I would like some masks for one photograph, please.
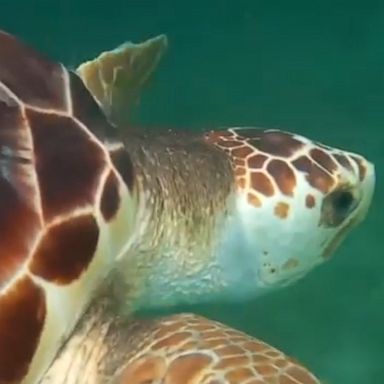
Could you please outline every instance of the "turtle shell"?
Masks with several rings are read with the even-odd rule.
[[[9,34],[0,32],[0,331],[0,383],[34,382],[51,361],[64,337],[69,333],[84,309],[93,289],[105,273],[107,263],[102,260],[111,253],[103,239],[103,230],[115,219],[120,207],[122,191],[132,187],[132,165],[127,154],[115,150],[111,157],[106,146],[106,138],[113,129],[76,73],[69,71],[62,65],[51,61]],[[115,163],[122,173],[118,172]]]

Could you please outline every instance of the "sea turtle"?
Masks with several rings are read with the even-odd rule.
[[[127,310],[170,306],[175,304],[243,300],[291,283],[328,258],[348,232],[365,217],[370,204],[374,187],[374,166],[359,155],[328,147],[298,135],[282,131],[238,127],[193,134],[170,131],[159,133],[138,133],[116,125],[105,103],[78,74],[47,58],[6,32],[0,32],[0,296],[0,383],[105,383],[155,384],[208,383],[318,383],[317,379],[302,367],[271,347],[210,320],[187,314],[127,324]],[[118,316],[114,311],[116,302],[119,306]]]

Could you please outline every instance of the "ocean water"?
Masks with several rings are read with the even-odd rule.
[[[1,4],[0,27],[16,34],[46,53],[70,66],[74,66],[104,50],[113,48],[126,40],[140,41],[164,32],[169,36],[170,48],[142,102],[136,118],[143,124],[196,130],[224,125],[253,125],[290,130],[330,144],[362,153],[376,164],[377,186],[375,198],[368,218],[344,243],[330,262],[314,271],[298,284],[253,302],[231,306],[199,307],[194,310],[260,337],[301,360],[328,384],[384,384],[384,184],[383,177],[384,160],[384,2],[370,0],[362,1],[237,0],[153,1],[149,0],[101,1],[69,0],[20,2],[3,0]]]

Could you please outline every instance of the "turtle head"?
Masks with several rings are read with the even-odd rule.
[[[284,286],[302,277],[314,267],[329,259],[352,228],[361,222],[366,215],[371,202],[374,189],[375,177],[374,166],[362,156],[323,145],[301,136],[276,130],[237,128],[220,133],[213,132],[207,137],[209,141],[228,153],[234,168],[236,188],[234,214],[226,230],[218,257],[227,274],[226,280],[233,282],[238,296],[244,297],[244,291],[251,292]]]

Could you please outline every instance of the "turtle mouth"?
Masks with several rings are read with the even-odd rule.
[[[336,250],[341,244],[351,229],[359,224],[363,219],[358,216],[360,215],[356,215],[350,219],[339,231],[335,237],[327,244],[324,250],[322,257],[323,259],[327,260],[331,259]]]

